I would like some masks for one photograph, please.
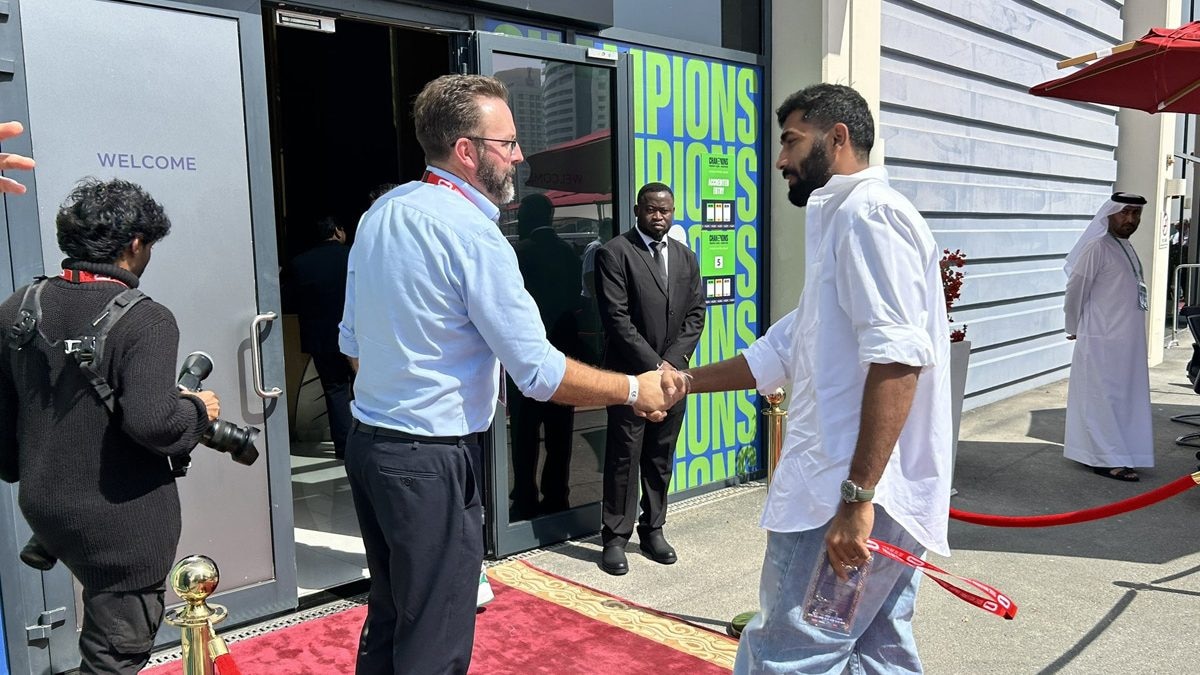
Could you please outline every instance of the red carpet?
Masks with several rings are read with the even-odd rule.
[[[632,675],[683,672],[693,675],[721,674],[730,672],[737,643],[733,639],[548,574],[521,561],[489,569],[496,598],[478,617],[471,673],[497,675],[533,673],[595,675]],[[303,675],[353,673],[354,654],[366,607],[359,607],[230,644],[230,651],[244,675]],[[182,669],[178,661],[143,671],[152,675],[175,675]]]

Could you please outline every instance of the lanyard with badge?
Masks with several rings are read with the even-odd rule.
[[[1148,311],[1148,289],[1143,279],[1143,275],[1139,260],[1136,266],[1133,259],[1126,248],[1116,236],[1112,237],[1117,241],[1119,247],[1125,255],[1129,263],[1137,281],[1138,289],[1138,305],[1140,310],[1144,311]]]

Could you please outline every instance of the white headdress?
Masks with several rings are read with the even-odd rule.
[[[1065,274],[1069,277],[1078,258],[1088,243],[1103,236],[1107,233],[1109,226],[1108,217],[1121,211],[1128,206],[1143,206],[1147,203],[1144,197],[1130,193],[1116,192],[1105,203],[1084,231],[1080,238],[1065,259],[1064,270]]]

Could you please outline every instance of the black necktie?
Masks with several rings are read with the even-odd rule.
[[[662,250],[666,243],[660,241],[650,242],[652,256],[657,261],[658,272],[664,291],[667,287],[667,262]]]

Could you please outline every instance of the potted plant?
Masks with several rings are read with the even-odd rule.
[[[952,435],[952,457],[956,457],[961,413],[963,404],[971,344],[966,338],[967,326],[963,325],[950,330],[951,352]],[[940,264],[940,269],[948,319],[953,323],[953,319],[950,314],[956,301],[960,298],[962,285],[965,274],[960,270],[965,266],[966,256],[959,250],[944,249]]]

